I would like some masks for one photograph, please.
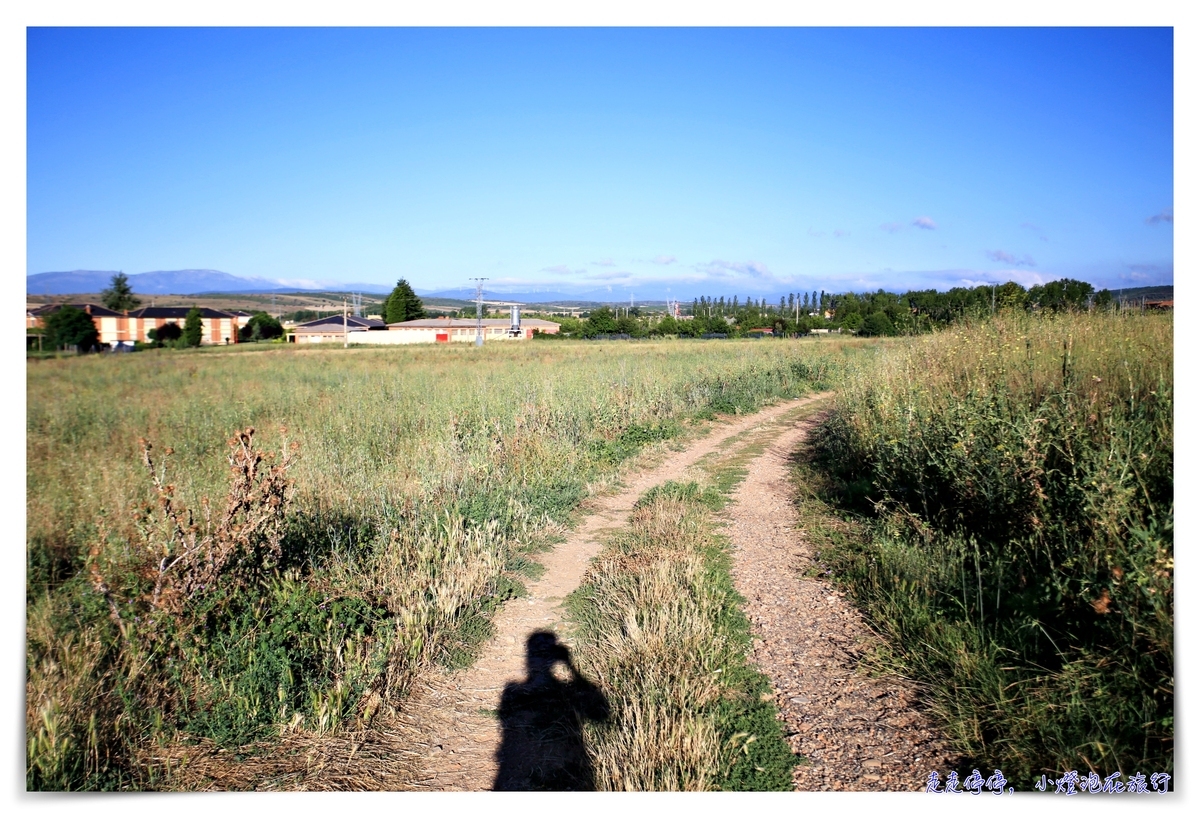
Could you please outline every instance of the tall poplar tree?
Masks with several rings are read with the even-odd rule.
[[[202,313],[198,308],[194,307],[186,314],[183,332],[183,336],[187,345],[193,347],[197,347],[201,345],[203,332]]]

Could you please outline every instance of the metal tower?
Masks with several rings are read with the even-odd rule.
[[[482,303],[482,282],[488,280],[487,278],[471,278],[478,283],[476,284],[477,330],[475,344],[478,348],[483,345]]]

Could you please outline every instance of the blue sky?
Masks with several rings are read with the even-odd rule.
[[[289,282],[394,282],[400,275],[425,290],[464,286],[472,276],[487,276],[492,290],[612,291],[613,298],[711,295],[774,296],[788,291],[935,288],[1014,279],[1026,285],[1067,276],[1110,287],[1173,283],[1173,42],[1171,29],[636,29],[33,29],[27,40],[27,274],[80,269],[143,271],[204,268]]]

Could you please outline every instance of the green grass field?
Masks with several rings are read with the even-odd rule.
[[[559,532],[592,485],[645,445],[680,435],[715,413],[745,412],[831,383],[856,342],[802,340],[764,343],[672,341],[631,344],[579,343],[300,351],[285,348],[260,354],[156,353],[31,361],[27,370],[27,785],[32,789],[102,789],[171,786],[163,771],[141,760],[148,746],[197,740],[264,751],[284,732],[321,734],[360,727],[405,696],[415,675],[431,663],[462,663],[488,631],[488,617],[497,604],[516,592],[537,548]],[[231,489],[229,456],[250,440],[248,459],[280,447],[282,426],[299,451],[294,464],[265,460],[257,476]],[[188,542],[206,543],[212,556],[165,570],[169,561],[187,553]],[[144,437],[161,481],[157,489],[141,460]],[[229,449],[229,438],[249,426],[258,432]]]
[[[35,360],[27,363],[27,787],[40,790],[177,787],[154,748],[208,742],[238,754],[269,753],[286,737],[320,740],[363,729],[404,701],[417,677],[434,665],[462,665],[489,634],[491,614],[538,570],[537,553],[570,526],[579,503],[646,447],[695,434],[716,414],[742,413],[819,388],[838,389],[834,408],[796,464],[800,509],[830,574],[849,591],[888,645],[884,665],[917,679],[966,766],[997,767],[1023,788],[1043,772],[1173,772],[1173,320],[1170,315],[1004,315],[915,338],[530,344],[307,350],[265,345],[231,354],[210,349]],[[661,628],[692,627],[713,635],[708,655],[734,667],[744,632],[710,526],[710,492],[675,489],[648,498],[577,597],[582,640],[601,639],[606,616],[647,615],[663,592],[708,601]],[[658,757],[629,758],[626,745],[649,735],[614,728],[592,734],[600,781],[610,788],[773,788],[787,784],[783,761],[739,779],[719,738],[749,717],[702,706],[676,708],[664,735],[703,737]],[[623,672],[616,651],[597,653],[589,670],[638,708],[662,692]],[[689,685],[703,680],[664,649],[658,663]],[[624,564],[660,565],[660,576],[622,570]],[[748,669],[738,688],[752,699],[757,679]],[[142,438],[157,474],[146,471]]]

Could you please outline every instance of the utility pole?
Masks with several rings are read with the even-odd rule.
[[[483,344],[482,304],[482,282],[488,280],[487,278],[475,278],[471,279],[477,282],[476,291],[477,321],[477,331],[475,345],[480,348]]]
[[[344,297],[343,304],[343,326],[344,348],[348,348],[348,328],[347,307],[346,300]]]

